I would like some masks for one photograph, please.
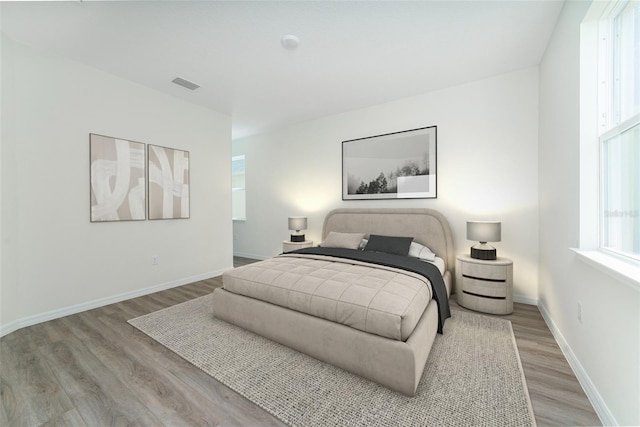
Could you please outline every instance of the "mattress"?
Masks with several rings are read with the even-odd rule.
[[[404,341],[411,335],[433,295],[431,283],[427,278],[419,274],[391,267],[373,265],[359,261],[305,254],[286,254],[274,258],[234,269],[223,274],[223,288],[230,292],[270,303],[338,323],[369,333],[396,340]]]

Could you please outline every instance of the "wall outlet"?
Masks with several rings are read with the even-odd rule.
[[[583,307],[581,302],[578,302],[577,305],[577,318],[580,323],[582,323],[583,311]]]
[[[159,261],[159,257],[157,255],[153,255],[151,258],[151,265],[153,266],[158,265]]]

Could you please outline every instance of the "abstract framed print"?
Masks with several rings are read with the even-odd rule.
[[[150,220],[163,219],[188,219],[190,215],[190,160],[188,151],[153,145],[148,145],[148,216]]]
[[[128,140],[95,134],[90,134],[90,222],[146,220],[146,187],[145,183],[146,171],[145,144]]]

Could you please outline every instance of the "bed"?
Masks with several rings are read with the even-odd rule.
[[[437,211],[426,209],[337,209],[327,213],[321,239],[330,247],[302,249],[228,271],[223,274],[223,286],[213,291],[214,316],[228,322],[407,395],[414,396],[434,340],[449,314],[448,297],[453,291],[455,256],[451,231],[447,219]],[[411,237],[411,249],[427,247],[437,261],[426,262],[399,255],[388,256],[376,250],[375,244],[389,243],[388,236]],[[363,238],[357,248],[345,248],[341,240],[354,242],[358,232]],[[425,279],[423,271],[414,269],[427,269],[431,279]],[[386,264],[387,258],[394,258],[394,263]],[[395,262],[409,264],[397,266]],[[370,250],[361,250],[368,245]]]

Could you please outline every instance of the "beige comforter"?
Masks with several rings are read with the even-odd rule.
[[[228,291],[274,304],[342,324],[370,333],[397,340],[405,340],[410,336],[432,297],[432,291],[430,281],[421,275],[390,267],[376,266],[363,262],[320,255],[298,254],[284,254],[277,257],[228,271],[223,276],[223,288]]]

